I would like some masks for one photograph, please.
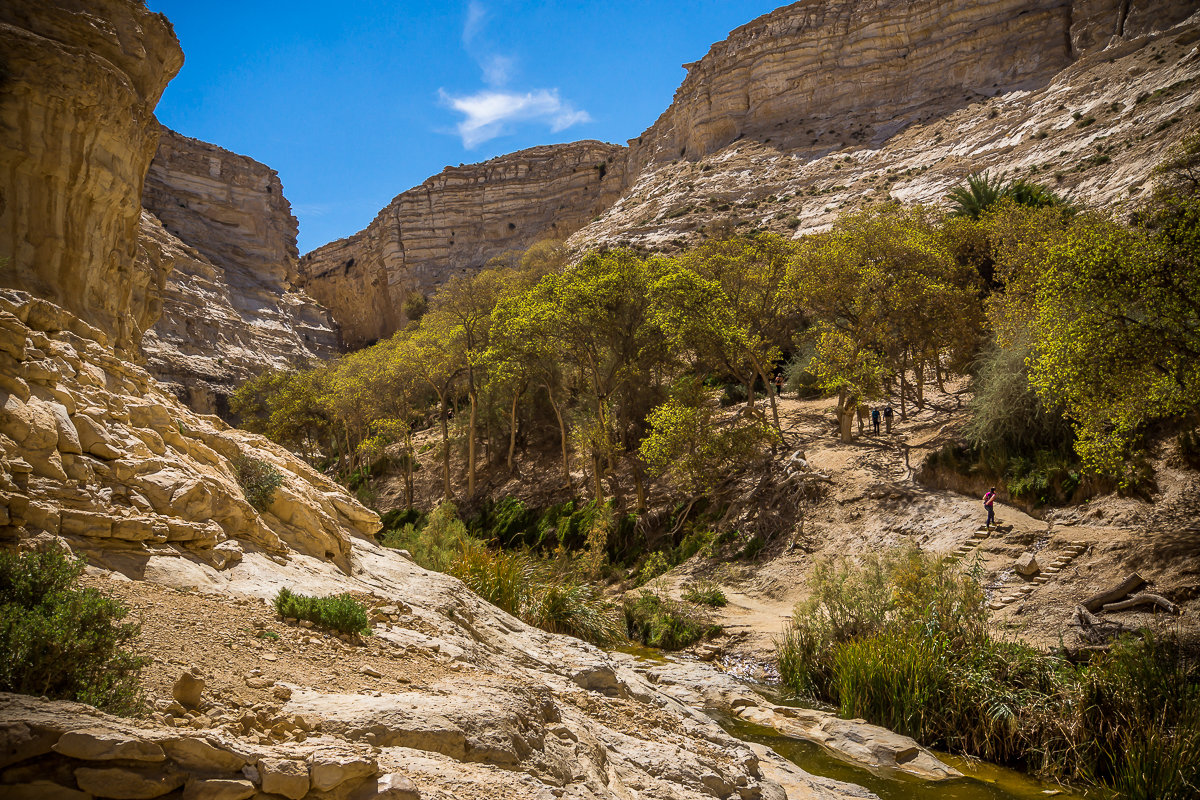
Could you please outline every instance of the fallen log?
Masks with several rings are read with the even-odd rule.
[[[1117,586],[1099,593],[1083,601],[1082,606],[1087,610],[1093,612],[1100,610],[1106,605],[1120,600],[1148,583],[1138,573],[1132,573]]]
[[[1115,612],[1127,610],[1142,605],[1156,605],[1161,607],[1172,614],[1180,613],[1178,607],[1173,603],[1160,595],[1149,593],[1140,593],[1121,601],[1102,605],[1102,610],[1106,612]]]

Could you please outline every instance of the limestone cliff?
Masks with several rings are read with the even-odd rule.
[[[124,352],[135,351],[143,332],[158,315],[158,291],[166,278],[159,267],[138,256],[137,244],[142,180],[157,145],[158,125],[151,113],[166,85],[182,65],[183,56],[169,21],[140,4],[117,0],[97,0],[84,4],[70,0],[8,0],[0,5],[0,269],[0,285],[24,289],[63,305],[101,330]]]
[[[456,271],[477,268],[504,251],[524,248],[543,238],[565,239],[616,200],[623,188],[623,147],[592,141],[538,147],[495,158],[483,163],[450,168],[396,197],[365,230],[307,253],[299,262],[302,286],[334,315],[347,348],[359,347],[394,332],[405,323],[403,304],[409,292],[427,295]]]
[[[609,209],[569,240],[574,248],[628,243],[661,250],[688,245],[713,227],[772,230],[790,235],[821,229],[847,211],[887,201],[941,205],[948,190],[979,170],[1028,177],[1088,205],[1114,207],[1136,199],[1167,146],[1200,124],[1197,87],[1200,75],[1198,3],[1116,2],[953,4],[923,0],[911,3],[799,3],[779,9],[739,29],[691,68],[670,109],[638,140],[630,141],[629,190]]]
[[[689,71],[666,112],[639,139],[630,142],[630,175],[639,174],[645,166],[684,157],[695,161],[743,137],[774,144],[781,149],[810,151],[836,144],[877,145],[914,122],[940,117],[975,101],[1018,89],[1041,86],[1085,51],[1106,44],[1112,35],[1140,35],[1176,23],[1189,14],[1188,3],[1148,0],[1130,3],[1111,0],[984,0],[970,4],[947,0],[802,0],[761,17],[734,31],[699,61],[685,66]]]
[[[337,352],[337,334],[327,312],[295,287],[298,252],[296,246],[297,225],[276,172],[255,160],[164,129],[144,184],[141,241],[152,262],[173,266],[163,289],[163,314],[142,341],[150,371],[192,407],[205,413],[227,413],[226,400],[237,384],[264,370],[303,366]]]

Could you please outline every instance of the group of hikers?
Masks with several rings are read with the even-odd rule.
[[[882,407],[876,406],[872,407],[860,402],[857,406],[858,426],[859,434],[862,434],[868,417],[874,432],[877,436],[881,431],[881,420],[884,425],[887,433],[891,435],[894,415],[894,409],[890,403]]]

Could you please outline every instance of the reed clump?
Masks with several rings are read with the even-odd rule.
[[[812,598],[797,607],[791,625],[780,640],[778,654],[782,679],[795,693],[836,705],[843,716],[860,717],[910,736],[923,743],[1055,778],[1115,788],[1123,798],[1194,798],[1200,788],[1200,670],[1173,639],[1149,635],[1125,639],[1083,665],[987,634],[982,592],[975,577],[912,549],[852,562],[843,559],[824,562],[814,573]]]

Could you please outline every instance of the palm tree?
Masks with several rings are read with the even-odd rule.
[[[1002,199],[1005,194],[1005,188],[1000,178],[992,179],[988,172],[974,174],[968,177],[966,186],[954,187],[947,196],[952,205],[951,216],[966,217],[976,220]]]

